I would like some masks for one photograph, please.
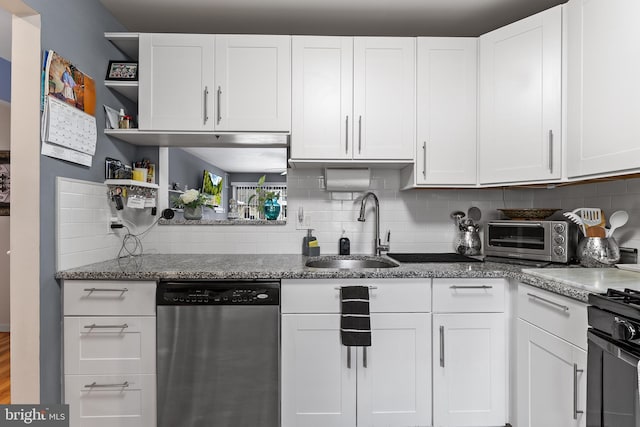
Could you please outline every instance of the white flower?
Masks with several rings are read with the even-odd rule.
[[[180,195],[180,199],[183,203],[188,204],[198,199],[199,194],[198,190],[192,189],[191,189]]]

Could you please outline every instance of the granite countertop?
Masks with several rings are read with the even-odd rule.
[[[239,254],[210,255],[194,254],[152,254],[138,257],[107,261],[59,272],[55,277],[59,279],[120,280],[152,280],[167,279],[172,280],[259,279],[329,279],[364,278],[508,278],[581,301],[586,301],[590,292],[603,292],[615,273],[619,279],[616,284],[621,285],[620,280],[624,280],[625,284],[635,282],[640,289],[640,273],[621,272],[615,269],[554,268],[540,269],[524,269],[520,266],[493,262],[473,263],[402,263],[396,268],[373,268],[344,270],[305,267],[305,262],[309,258],[301,255]],[[581,282],[583,275],[600,276],[600,285],[594,286],[592,281]],[[624,273],[623,279],[618,273]]]

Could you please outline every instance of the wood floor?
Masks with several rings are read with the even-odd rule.
[[[10,404],[10,334],[5,332],[0,334],[0,404]]]

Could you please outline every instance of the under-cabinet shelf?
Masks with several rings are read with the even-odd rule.
[[[192,131],[148,131],[136,129],[105,129],[104,134],[139,146],[208,147],[216,147],[235,146],[269,148],[287,147],[289,141],[289,135],[285,133],[237,132],[214,132]]]
[[[120,186],[134,186],[155,189],[159,188],[158,184],[141,181],[126,179],[108,179],[103,182],[107,185]]]
[[[114,91],[119,93],[124,96],[128,99],[134,102],[138,102],[138,89],[139,85],[138,81],[133,82],[125,81],[111,81],[105,80],[104,85]]]

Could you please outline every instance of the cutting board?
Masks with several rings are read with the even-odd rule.
[[[538,269],[523,269],[522,272],[545,279],[552,280],[574,287],[598,293],[606,292],[608,288],[624,289],[625,288],[640,290],[640,272],[625,271],[615,268],[542,268]]]

